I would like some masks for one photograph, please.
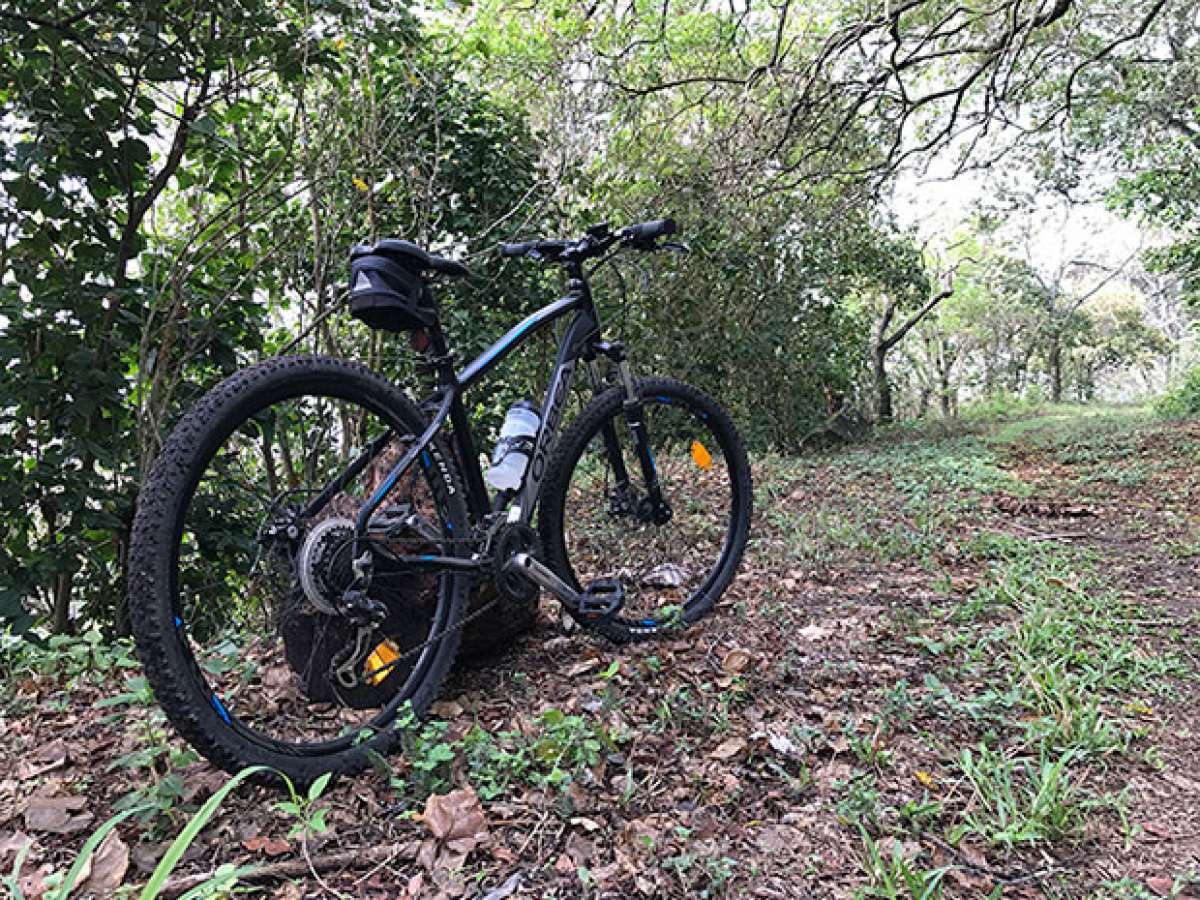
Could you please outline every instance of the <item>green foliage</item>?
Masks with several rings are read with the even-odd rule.
[[[1167,418],[1181,418],[1191,416],[1200,415],[1200,367],[1195,367],[1187,376],[1182,383],[1162,397],[1155,403],[1155,411],[1160,415]]]
[[[417,717],[410,704],[406,705],[391,726],[399,735],[401,748],[408,771],[408,783],[393,777],[393,787],[404,789],[416,800],[421,800],[431,794],[445,789],[449,783],[451,764],[456,757],[456,746],[446,739],[448,724],[440,721],[423,722]]]
[[[244,781],[268,770],[260,765],[244,769],[232,777],[208,799],[169,846],[144,886],[141,895],[142,900],[150,900],[158,895],[173,870],[188,848],[215,813],[224,799]]]
[[[85,868],[107,835],[122,822],[142,810],[135,808],[118,813],[100,825],[87,839],[63,879],[60,887],[43,895],[48,900],[66,900],[75,888]]]
[[[858,898],[885,898],[889,900],[938,900],[942,895],[942,882],[950,867],[946,866],[930,870],[925,869],[916,861],[906,858],[902,844],[897,840],[891,841],[891,852],[880,847],[881,842],[874,840],[866,830],[859,828],[863,846],[863,867],[870,881],[868,886],[855,892]]]
[[[503,794],[516,784],[525,783],[539,787],[562,788],[582,770],[594,766],[600,759],[603,749],[615,747],[613,741],[593,723],[579,715],[568,715],[556,709],[549,709],[539,719],[539,731],[528,736],[516,731],[491,733],[476,725],[464,736],[461,748],[470,764],[473,784],[484,799],[491,799]]]
[[[241,364],[303,338],[310,349],[362,356],[388,373],[411,378],[411,361],[383,357],[380,339],[348,321],[324,318],[340,301],[346,253],[356,238],[398,234],[437,246],[472,246],[493,223],[517,212],[532,183],[531,135],[520,112],[454,76],[456,62],[434,44],[422,44],[412,15],[382,4],[334,2],[320,4],[172,2],[149,7],[35,1],[0,19],[0,93],[7,111],[0,148],[0,457],[0,622],[21,633],[37,623],[65,633],[80,620],[123,632],[123,565],[136,488],[166,429],[198,393]],[[478,349],[528,306],[538,275],[487,260],[477,280],[448,293],[445,316],[467,350]],[[53,24],[74,21],[86,12],[87,32]],[[496,415],[501,404],[484,397],[479,411]],[[494,292],[508,298],[505,305],[483,303]]]
[[[493,254],[497,239],[575,235],[584,225],[674,215],[691,254],[625,260],[596,274],[596,297],[613,335],[627,341],[640,372],[667,372],[708,387],[726,405],[753,446],[795,450],[843,404],[865,410],[873,399],[866,358],[885,308],[899,321],[921,309],[934,281],[916,237],[896,225],[879,179],[904,157],[907,133],[932,148],[963,132],[938,123],[973,108],[985,83],[971,47],[997,41],[984,69],[1062,40],[1061,65],[1123,30],[1130,13],[1111,4],[1083,30],[1051,16],[1035,28],[1013,30],[1006,5],[969,11],[927,57],[910,43],[944,15],[929,1],[881,17],[853,2],[798,16],[786,6],[757,16],[690,0],[664,9],[636,4],[622,15],[572,2],[540,4],[517,15],[502,2],[410,9],[374,0],[118,3],[27,0],[0,25],[0,459],[0,622],[14,633],[82,630],[95,621],[108,634],[126,632],[122,577],[137,489],[168,428],[199,393],[245,362],[294,348],[357,357],[416,391],[412,355],[342,315],[346,252],[354,241],[397,235],[469,260],[475,277],[439,287],[444,319],[460,359],[475,353],[562,287],[555,273]],[[1059,317],[1029,258],[988,242],[992,223],[980,219],[957,251],[956,292],[906,339],[892,370],[901,409],[924,415],[935,403],[948,418],[965,397],[1024,396],[1053,376],[1087,401],[1108,372],[1145,366],[1174,348],[1137,309],[1087,309]],[[1112,200],[1119,208],[1180,230],[1180,240],[1155,258],[1164,270],[1195,275],[1195,140],[1170,123],[1130,111],[1172,109],[1194,82],[1194,46],[1179,15],[1153,23],[1152,39],[1181,30],[1173,66],[1083,67],[1077,77],[1097,93],[1072,113],[1080,144],[1122,150],[1126,177]],[[467,398],[484,445],[511,400],[541,392],[553,351],[546,337],[513,358],[510,372]],[[929,85],[960,75],[968,89],[917,109],[880,74],[909,53]],[[1036,107],[1061,93],[1055,66],[1017,92]],[[863,58],[842,56],[850,45],[875,48]],[[212,521],[206,539],[237,530]]]
[[[233,776],[212,795],[189,820],[167,848],[139,894],[142,900],[152,900],[160,895],[164,885],[185,853],[216,812],[227,796],[244,781],[268,770],[264,766],[246,768]],[[66,900],[73,892],[81,875],[105,837],[122,822],[145,811],[144,807],[134,807],[119,812],[100,824],[84,843],[63,877],[44,896],[58,900]],[[247,866],[237,867],[227,864],[220,867],[208,881],[187,892],[184,897],[195,898],[219,895],[236,885],[238,879],[253,871],[254,867]],[[15,860],[12,872],[0,882],[14,898],[20,898],[19,877],[28,849],[28,843]],[[310,791],[307,803],[315,800],[321,791]],[[306,825],[312,822],[311,818],[305,820]]]
[[[276,803],[276,809],[293,817],[295,821],[288,833],[288,837],[306,839],[311,836],[320,835],[327,831],[329,826],[325,819],[328,812],[328,807],[316,805],[332,779],[332,773],[325,773],[312,782],[304,793],[299,792],[290,781],[284,780],[290,795],[289,800]]]
[[[959,834],[975,833],[988,842],[1008,847],[1047,840],[1056,840],[1074,834],[1082,824],[1084,811],[1070,774],[1071,754],[1037,760],[1013,759],[982,746],[975,751],[964,749],[958,759],[959,768],[973,789],[976,806],[965,814]]]

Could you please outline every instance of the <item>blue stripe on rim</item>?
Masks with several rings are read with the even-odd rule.
[[[214,692],[211,698],[212,704],[214,708],[224,720],[228,724],[232,724],[230,716]]]

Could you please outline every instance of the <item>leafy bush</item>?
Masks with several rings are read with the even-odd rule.
[[[1184,381],[1159,399],[1155,405],[1155,411],[1161,416],[1168,418],[1181,418],[1200,414],[1200,366],[1193,368]]]
[[[970,420],[1005,421],[1025,417],[1036,413],[1043,407],[1045,402],[1040,390],[1035,385],[1022,395],[1006,391],[999,391],[971,404],[962,411],[962,418]]]

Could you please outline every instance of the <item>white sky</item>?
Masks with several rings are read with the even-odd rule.
[[[1027,214],[1033,239],[1029,248],[1030,262],[1040,269],[1055,269],[1064,258],[1081,258],[1117,266],[1141,246],[1149,246],[1155,240],[1133,220],[1117,215],[1098,202],[1076,205],[1065,218],[1062,199],[1049,197],[1045,204]],[[905,171],[898,179],[894,195],[894,208],[901,225],[915,227],[920,237],[935,243],[952,234],[965,222],[980,202],[994,198],[996,189],[981,173],[967,173],[951,180],[938,178],[936,162],[927,176]],[[1014,215],[1014,227],[1001,236],[1018,241],[1020,213]],[[1032,187],[1032,178],[1017,176]],[[1019,245],[1013,249],[1019,255],[1025,255]]]

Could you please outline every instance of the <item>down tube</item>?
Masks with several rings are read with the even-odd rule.
[[[520,521],[526,524],[531,520],[539,495],[539,491],[562,418],[577,362],[589,342],[596,335],[597,325],[595,317],[586,311],[581,311],[568,327],[558,351],[554,372],[541,411],[541,421],[534,453],[526,474],[520,497]]]

